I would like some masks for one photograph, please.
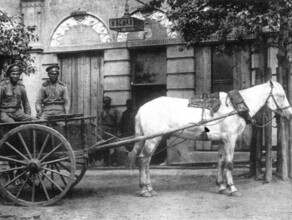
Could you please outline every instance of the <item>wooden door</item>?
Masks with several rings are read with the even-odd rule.
[[[102,65],[103,57],[101,53],[95,52],[87,52],[85,53],[63,54],[59,56],[61,71],[60,77],[61,81],[65,82],[68,88],[71,101],[71,113],[82,113],[86,116],[98,116],[102,109],[102,98],[103,94],[102,77]]]

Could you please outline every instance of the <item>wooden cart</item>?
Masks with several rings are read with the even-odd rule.
[[[95,117],[85,117],[81,115],[71,115],[55,117],[48,121],[10,123],[0,124],[0,130],[2,137],[0,140],[0,188],[3,194],[15,203],[20,205],[29,206],[44,206],[53,204],[60,199],[83,178],[89,163],[90,156],[105,148],[115,148],[127,144],[173,133],[189,128],[221,119],[237,113],[237,110],[228,114],[207,121],[203,121],[149,136],[130,137],[122,139],[110,138],[106,140],[102,139],[99,131],[104,132],[96,126]],[[64,126],[55,125],[62,122]]]

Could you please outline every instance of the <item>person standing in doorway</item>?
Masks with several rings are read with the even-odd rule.
[[[111,98],[107,96],[103,96],[103,110],[101,114],[101,126],[103,131],[103,139],[108,139],[117,136],[118,124],[118,110],[111,105]],[[114,152],[114,156],[113,160],[115,161],[110,161],[110,149],[105,149],[101,151],[102,155],[102,159],[104,160],[104,165],[108,167],[111,163],[115,165],[116,156],[115,155],[115,150]]]
[[[135,112],[132,99],[127,99],[126,104],[127,109],[123,112],[119,126],[119,133],[121,137],[129,137],[135,135]],[[126,148],[128,151],[132,150],[132,148],[133,144],[130,144],[126,146]]]

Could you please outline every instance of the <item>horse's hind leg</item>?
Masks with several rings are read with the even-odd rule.
[[[153,197],[154,196],[158,195],[159,194],[155,191],[153,189],[150,178],[150,165],[151,157],[146,159],[148,159],[148,161],[146,163],[146,177],[148,185],[147,184],[147,189]]]
[[[139,157],[139,185],[141,189],[140,195],[143,197],[150,197],[152,196],[148,189],[148,187],[151,183],[148,181],[147,174],[147,172],[149,176],[149,171],[146,171],[147,167],[147,164],[149,160],[149,158],[141,157]]]
[[[139,167],[140,179],[139,183],[141,190],[141,191],[140,195],[143,197],[149,197],[158,195],[158,193],[153,190],[150,178],[149,169],[151,157],[146,157],[148,158],[139,158]]]
[[[139,156],[139,183],[141,190],[141,191],[140,195],[143,197],[147,197],[156,196],[157,194],[158,193],[153,190],[150,178],[150,174],[149,170],[151,158],[153,152],[158,143],[160,142],[161,138],[157,137],[159,138],[155,138],[148,140],[145,141],[145,144]]]

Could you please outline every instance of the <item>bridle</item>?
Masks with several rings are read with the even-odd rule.
[[[269,121],[267,123],[263,125],[259,125],[257,124],[255,119],[251,119],[251,122],[254,126],[259,127],[265,127],[271,123],[272,123],[273,118],[276,118],[280,116],[286,116],[283,114],[283,110],[287,109],[291,107],[290,105],[284,107],[280,107],[276,100],[276,99],[273,94],[274,85],[270,80],[270,83],[271,89],[269,94],[266,100],[265,105],[269,104],[268,103],[269,98],[272,98],[273,101],[276,106],[276,110],[271,110],[276,114],[270,119],[269,120],[265,112],[264,113],[265,118]]]
[[[276,100],[276,99],[273,94],[273,92],[274,86],[272,82],[270,80],[270,83],[271,89],[269,94],[265,103],[265,105],[267,104],[270,97],[271,97],[274,102],[274,104],[275,104],[277,108],[276,110],[271,110],[276,114],[280,114],[278,115],[284,116],[283,111],[284,110],[292,107],[289,105],[284,107],[280,107]]]

